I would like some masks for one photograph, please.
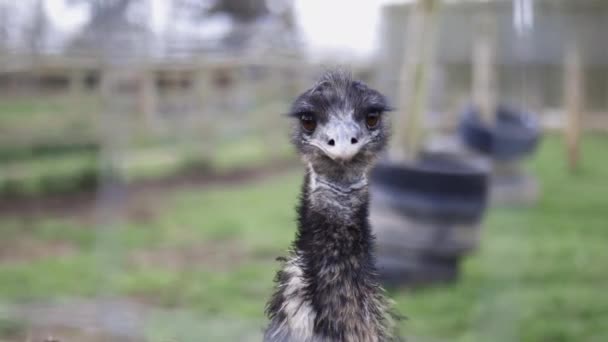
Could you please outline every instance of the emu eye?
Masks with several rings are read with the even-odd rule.
[[[370,129],[374,128],[378,125],[380,118],[380,113],[376,112],[372,112],[367,114],[365,119],[367,127]]]
[[[309,114],[302,114],[300,118],[300,122],[302,127],[306,132],[311,133],[315,130],[317,124],[313,116]]]

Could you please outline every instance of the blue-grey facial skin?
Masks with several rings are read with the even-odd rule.
[[[325,174],[329,176],[341,174],[346,170],[349,174],[365,172],[386,145],[389,135],[390,127],[388,118],[385,114],[390,108],[384,96],[360,81],[352,80],[349,74],[341,72],[333,72],[325,75],[318,83],[298,97],[291,108],[290,115],[295,119],[295,123],[292,136],[292,140],[302,158],[319,174]],[[313,120],[316,125],[313,130],[309,130],[301,121],[304,118]],[[371,127],[368,120],[369,115],[378,117],[377,122]]]

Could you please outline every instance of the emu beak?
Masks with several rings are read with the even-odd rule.
[[[334,122],[326,127],[326,141],[324,144],[324,150],[327,156],[333,160],[343,162],[349,161],[360,151],[362,144],[360,140],[359,128],[357,124],[353,122]]]

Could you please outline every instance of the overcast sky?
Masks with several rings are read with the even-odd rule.
[[[361,1],[347,0],[295,0],[296,15],[305,40],[312,55],[354,55],[358,57],[367,57],[372,54],[378,43],[378,32],[381,6],[386,3],[397,1],[377,0],[365,0]]]
[[[294,0],[298,25],[301,30],[309,54],[314,57],[337,56],[350,58],[357,57],[365,58],[372,55],[377,45],[380,9],[383,4],[393,2],[406,2],[409,0]],[[85,6],[66,6],[66,0],[46,0],[46,8],[50,18],[55,26],[62,32],[68,34],[75,31],[87,21],[87,11]],[[154,30],[161,31],[169,24],[169,20],[166,0],[151,0],[152,11],[151,24]],[[205,31],[209,34],[226,29],[226,22],[218,19],[217,23],[207,26]]]

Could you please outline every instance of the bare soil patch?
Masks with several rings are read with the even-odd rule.
[[[211,241],[183,246],[162,247],[150,249],[143,249],[132,252],[129,258],[129,263],[134,266],[144,268],[148,267],[163,268],[174,270],[185,270],[199,268],[214,271],[228,271],[237,267],[243,264],[252,256],[252,252],[245,246],[237,240],[222,240],[218,241]]]
[[[64,241],[52,241],[42,240],[24,236],[17,239],[0,240],[0,265],[5,264],[18,264],[29,263],[50,258],[69,256],[75,254],[75,248],[71,243]]]

